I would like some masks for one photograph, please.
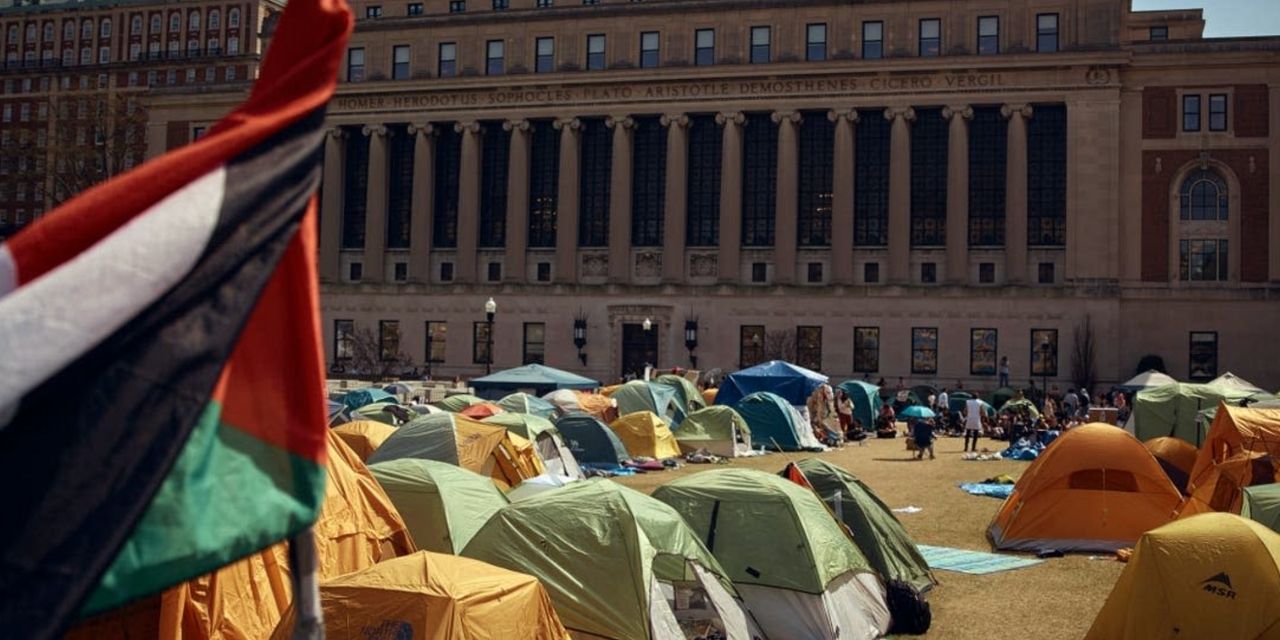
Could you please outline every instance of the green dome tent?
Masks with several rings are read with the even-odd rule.
[[[591,415],[580,413],[574,413],[562,418],[555,423],[564,441],[579,463],[586,464],[619,465],[631,457],[625,447],[612,429]]]
[[[706,402],[701,393],[693,383],[683,376],[672,374],[659,375],[655,380],[656,383],[672,388],[676,394],[676,399],[683,411],[687,414],[707,406]]]
[[[878,638],[888,630],[890,619],[884,587],[865,557],[813,491],[775,475],[753,469],[721,469],[688,475],[656,489],[653,496],[674,508],[707,545],[733,581],[764,632],[770,638]]]
[[[987,397],[986,400],[992,407],[998,411],[1002,408],[1004,404],[1014,399],[1018,393],[1016,389],[1009,387],[1000,387],[991,392]]]
[[[419,549],[438,553],[457,554],[492,515],[508,503],[507,498],[490,479],[452,464],[430,460],[406,458],[371,464],[369,470],[389,497],[404,520],[409,532]]]
[[[551,421],[534,415],[515,413],[505,413],[484,418],[481,422],[500,426],[532,442],[547,472],[575,479],[581,479],[585,477],[573,453],[565,443],[562,436]]]
[[[474,404],[484,402],[483,399],[471,394],[456,394],[447,397],[437,402],[433,403],[435,406],[448,412],[457,413],[462,411]]]
[[[1243,488],[1243,498],[1240,515],[1258,522],[1280,533],[1280,483],[1271,483]]]
[[[497,402],[498,406],[509,412],[532,415],[542,418],[550,419],[556,412],[555,406],[540,397],[521,392],[517,392],[504,397]]]
[[[751,431],[745,420],[731,407],[717,405],[697,410],[690,414],[686,418],[673,432],[682,450],[688,452],[704,449],[709,453],[725,457],[733,457],[741,455],[751,450]]]
[[[576,483],[517,502],[495,513],[465,548],[461,555],[537,577],[546,588],[564,625],[570,630],[618,640],[648,640],[652,638],[685,637],[663,592],[664,586],[679,591],[697,584],[708,593],[708,613],[719,620],[729,639],[750,640],[752,627],[723,568],[672,508],[650,497],[607,480],[596,479]]]
[[[875,429],[875,423],[883,406],[883,402],[880,396],[880,387],[872,384],[857,380],[847,380],[839,385],[839,389],[843,390],[851,399],[853,406],[853,417],[861,422],[864,430],[871,431]]]
[[[646,411],[667,419],[672,426],[678,425],[688,412],[679,406],[676,390],[672,387],[654,382],[635,380],[624,384],[613,392],[609,397],[615,401],[620,416],[632,413]]]
[[[756,392],[747,396],[734,405],[734,409],[743,417],[752,431],[755,442],[760,445],[783,451],[810,450],[824,450],[823,446],[818,442],[809,425],[805,423],[799,413],[781,397],[769,392]]]
[[[1216,407],[1220,401],[1237,407],[1243,399],[1266,400],[1274,397],[1252,390],[1206,384],[1175,383],[1140,391],[1135,395],[1131,420],[1133,424],[1132,433],[1142,441],[1163,436],[1177,437],[1198,446],[1204,440],[1204,430],[1208,425],[1198,425],[1200,411]]]

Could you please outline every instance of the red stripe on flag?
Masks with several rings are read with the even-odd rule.
[[[262,294],[214,390],[213,399],[223,404],[222,420],[261,440],[308,459],[323,463],[326,449],[327,414],[323,351],[318,310],[318,277],[316,269],[316,204],[313,196],[299,229]]]
[[[323,107],[336,87],[337,73],[353,22],[344,0],[301,0],[282,16],[252,95],[244,104],[218,122],[207,137],[85,192],[36,221],[7,241],[15,264],[18,286],[32,281],[87,249],[142,211],[231,158],[236,157],[307,114]]]

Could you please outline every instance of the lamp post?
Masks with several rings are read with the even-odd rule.
[[[573,325],[573,343],[577,349],[580,362],[585,367],[587,364],[587,355],[583,350],[587,342],[586,334],[587,330],[587,319],[585,314],[580,310],[575,317]]]
[[[685,338],[685,345],[689,353],[689,357],[691,368],[697,369],[697,357],[693,354],[698,345],[698,322],[696,317],[686,319],[684,332]]]
[[[1040,347],[1042,358],[1041,362],[1042,384],[1042,400],[1041,411],[1043,412],[1048,400],[1048,388],[1047,381],[1049,369],[1049,357],[1051,350],[1050,342],[1047,337],[1041,341]]]
[[[487,340],[486,369],[486,375],[490,374],[493,361],[493,328],[497,305],[491,296],[484,305],[487,325]]]

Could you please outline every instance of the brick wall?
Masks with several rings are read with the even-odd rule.
[[[166,136],[166,150],[171,150],[183,146],[189,142],[190,134],[190,123],[187,121],[171,121],[167,123]]]
[[[1175,89],[1171,87],[1148,87],[1143,90],[1143,138],[1148,139],[1172,138],[1176,136],[1177,128],[1178,112]]]
[[[1234,92],[1234,132],[1237,137],[1264,137],[1269,135],[1269,93],[1267,85],[1236,85]]]

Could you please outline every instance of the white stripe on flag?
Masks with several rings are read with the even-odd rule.
[[[224,196],[226,169],[220,166],[158,202],[85,251],[50,272],[0,298],[0,408],[0,428],[6,425],[21,398],[133,319],[188,274],[205,249],[218,220]]]

